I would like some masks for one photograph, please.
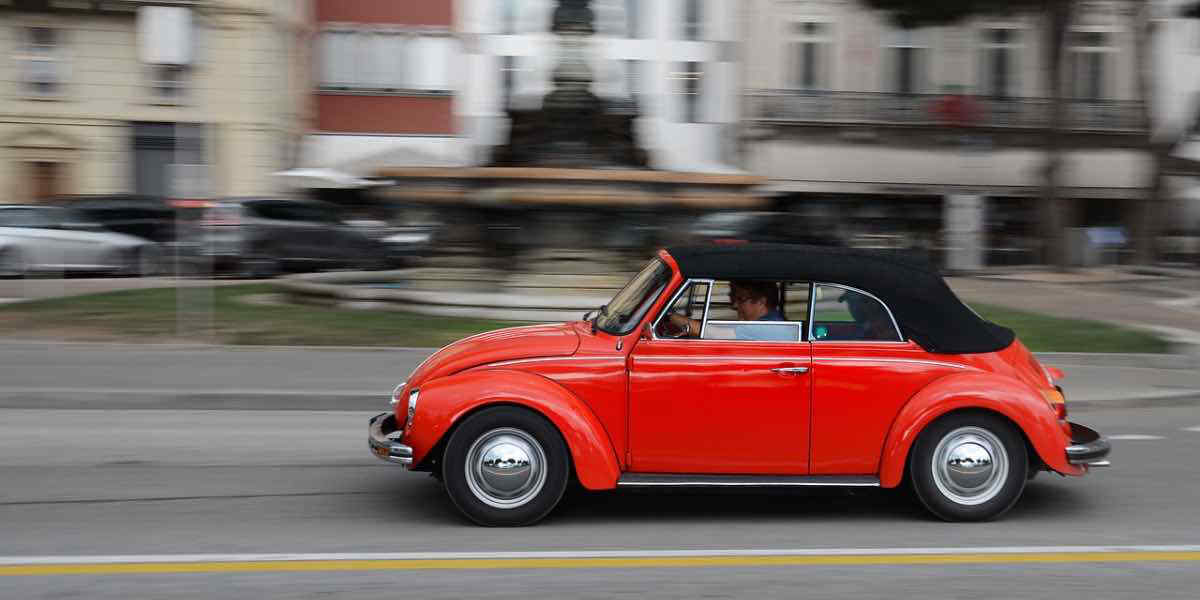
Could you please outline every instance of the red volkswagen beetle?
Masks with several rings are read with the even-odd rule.
[[[932,267],[891,255],[821,247],[751,244],[738,246],[681,247],[661,251],[605,306],[577,322],[506,329],[470,337],[443,348],[420,365],[393,393],[394,410],[369,420],[369,446],[379,458],[442,477],[451,500],[469,518],[482,525],[526,525],[540,520],[556,506],[573,475],[588,490],[634,487],[895,487],[907,480],[922,503],[939,518],[961,522],[996,518],[1014,505],[1028,480],[1040,469],[1080,477],[1092,466],[1106,466],[1109,444],[1094,431],[1067,421],[1067,407],[1053,369],[1044,368],[1009,330],[982,319],[958,299]]]

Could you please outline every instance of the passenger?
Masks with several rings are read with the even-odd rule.
[[[882,305],[867,296],[853,292],[846,292],[838,300],[846,303],[848,309],[856,324],[856,340],[873,341],[897,341],[897,336],[891,320]]]

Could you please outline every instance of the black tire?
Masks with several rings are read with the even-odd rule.
[[[242,277],[252,279],[269,279],[280,275],[283,271],[281,261],[269,249],[259,249],[241,259],[239,265]]]
[[[163,270],[163,262],[161,253],[155,246],[141,246],[130,251],[125,272],[126,276],[137,277],[145,277],[159,275]]]
[[[1028,459],[1025,442],[1019,430],[1003,417],[986,412],[963,412],[949,414],[929,425],[919,436],[910,455],[908,471],[914,493],[918,499],[931,513],[946,521],[984,521],[998,518],[1012,508],[1020,497],[1027,481]],[[985,467],[980,459],[986,455],[991,467]]]
[[[521,526],[533,524],[545,517],[560,502],[569,480],[571,465],[568,449],[559,431],[544,417],[527,409],[510,406],[499,406],[483,410],[467,418],[453,433],[446,447],[442,468],[445,487],[451,500],[462,513],[477,524],[485,526]],[[488,447],[501,451],[517,451],[516,456],[532,456],[523,470],[519,464],[488,470],[485,476],[482,460]],[[538,470],[535,463],[544,459],[544,467]],[[468,461],[478,466],[478,470],[469,470]],[[489,487],[489,482],[501,481],[501,486]],[[528,482],[527,485],[509,485],[515,483]]]
[[[28,274],[28,266],[21,251],[17,248],[5,248],[0,250],[0,278],[25,278]]]

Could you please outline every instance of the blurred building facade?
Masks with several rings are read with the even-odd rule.
[[[326,188],[355,187],[355,177],[370,176],[377,168],[389,166],[459,166],[468,154],[456,113],[456,91],[461,84],[461,51],[454,25],[455,0],[424,0],[420,2],[398,2],[391,0],[314,0],[317,31],[314,43],[316,81],[313,90],[316,114],[310,136],[306,139],[299,176],[290,178],[299,187]]]
[[[650,152],[650,167],[661,170],[717,173],[737,171],[735,155],[741,84],[738,57],[738,2],[723,0],[592,0],[596,31],[584,53],[588,53],[593,79],[592,92],[611,103],[639,113],[635,133],[640,144]],[[552,73],[559,59],[555,38],[550,31],[556,0],[459,0],[457,21],[463,42],[462,89],[458,112],[464,135],[471,139],[474,163],[489,163],[491,149],[506,142],[508,133],[508,108],[536,108],[552,87]]]
[[[1038,262],[1042,257],[1039,200],[1046,161],[1043,133],[1049,121],[1044,23],[1035,16],[1016,14],[943,27],[901,31],[853,0],[812,0],[797,2],[750,0],[741,3],[745,54],[745,163],[749,170],[770,177],[772,190],[798,209],[826,219],[846,237],[863,245],[918,246],[944,251],[951,267],[975,268],[983,264]],[[1067,226],[1129,226],[1151,180],[1144,105],[1138,86],[1134,13],[1125,2],[1081,2],[1064,51],[1064,74],[1070,81],[1061,194],[1068,200]]]
[[[273,173],[293,165],[310,116],[309,40],[312,21],[308,3],[283,0],[177,0],[169,2],[110,1],[0,0],[0,175],[0,202],[27,202],[66,194],[135,194],[165,197],[172,189],[170,164],[207,165],[193,170],[190,194],[221,196],[263,195],[279,189]]]

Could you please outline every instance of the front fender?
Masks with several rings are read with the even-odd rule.
[[[615,487],[620,471],[615,451],[603,426],[588,406],[564,387],[542,376],[520,371],[497,369],[484,369],[465,372],[431,381],[421,387],[417,411],[405,440],[413,449],[414,464],[420,464],[438,443],[467,413],[485,406],[503,404],[524,406],[548,418],[561,433],[571,453],[577,477],[584,487],[592,490],[611,489]]]
[[[887,488],[898,486],[903,479],[907,461],[912,445],[927,425],[943,415],[960,409],[984,409],[1003,415],[1012,421],[1022,430],[1037,454],[1050,469],[1068,475],[1082,475],[1082,468],[1068,463],[1065,450],[1070,441],[1057,421],[1055,414],[1044,399],[1026,384],[1009,378],[989,373],[960,373],[936,380],[914,395],[898,414],[887,437],[880,467],[880,485]]]

